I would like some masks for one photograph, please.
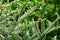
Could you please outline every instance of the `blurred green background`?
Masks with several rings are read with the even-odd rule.
[[[58,19],[58,16],[60,18],[60,0],[0,0],[0,40],[60,40],[60,19]],[[40,7],[37,7],[38,6]],[[57,22],[56,20],[57,19]]]

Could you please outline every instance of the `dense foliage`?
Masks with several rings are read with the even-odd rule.
[[[0,0],[0,40],[60,40],[60,0]]]

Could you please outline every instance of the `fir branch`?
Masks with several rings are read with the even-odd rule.
[[[41,1],[40,3],[31,9],[29,9],[31,10],[27,12],[19,18],[20,20],[18,20],[18,24],[21,20],[23,20],[26,18],[36,10],[41,6]]]
[[[59,20],[60,20],[60,16],[59,18],[58,16],[54,22],[51,22],[53,23],[49,25],[51,26],[47,28],[41,35],[39,39],[41,40],[41,38],[43,38],[45,34],[46,36],[48,31],[49,33],[49,31],[55,23]]]
[[[19,7],[18,9],[18,13],[16,17],[16,21],[18,21],[18,18],[24,14],[25,10],[25,8],[26,8],[29,1],[26,2],[26,4],[25,2],[21,8],[21,11]]]

